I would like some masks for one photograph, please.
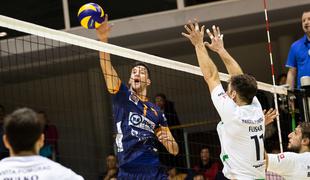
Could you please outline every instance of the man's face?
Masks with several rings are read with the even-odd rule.
[[[115,156],[109,155],[106,159],[107,168],[110,169],[116,168],[117,163],[116,158]]]
[[[202,175],[198,175],[194,176],[193,180],[204,180],[204,176]]]
[[[161,96],[156,96],[155,99],[155,104],[163,110],[164,109],[165,101]]]
[[[45,115],[42,113],[37,113],[37,116],[39,120],[44,122],[45,125],[47,122]]]
[[[209,155],[210,157],[209,153],[209,149],[205,148],[201,150],[201,155],[200,153],[201,156],[201,160],[205,162],[209,161]]]
[[[302,27],[304,31],[308,36],[309,38],[310,34],[310,11],[308,12],[304,12],[302,16]]]
[[[148,77],[148,73],[146,68],[143,66],[136,66],[132,69],[130,78],[129,83],[132,89],[136,91],[141,91],[145,89],[150,83],[150,81]]]
[[[299,151],[301,148],[302,136],[302,132],[300,126],[298,126],[294,129],[296,130],[292,132],[288,135],[289,140],[288,147],[288,149],[296,152],[300,152]]]

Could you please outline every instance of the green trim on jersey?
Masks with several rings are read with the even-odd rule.
[[[229,156],[226,154],[225,153],[222,157],[223,162],[225,162],[228,158],[229,160]]]

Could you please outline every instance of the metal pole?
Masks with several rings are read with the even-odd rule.
[[[186,160],[187,167],[189,170],[190,166],[190,160],[189,153],[188,138],[188,133],[185,131],[183,131],[184,139],[185,152]]]
[[[185,5],[184,4],[184,0],[177,0],[177,9],[184,9]]]
[[[63,9],[64,19],[65,30],[69,30],[71,28],[70,23],[69,9],[68,6],[68,0],[62,0],[63,5]]]
[[[273,61],[272,52],[270,36],[270,31],[269,33],[270,27],[269,25],[268,14],[266,0],[263,0],[264,5],[264,9],[266,25],[267,40],[269,53],[270,65],[271,65],[272,77],[273,85],[275,88],[275,77]],[[283,152],[282,137],[281,135],[280,120],[278,115],[276,118],[278,133],[279,139],[280,151],[281,153]],[[277,95],[278,94],[274,93],[274,101],[276,110],[278,114],[278,106]]]

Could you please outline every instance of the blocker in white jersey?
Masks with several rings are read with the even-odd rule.
[[[182,33],[182,35],[189,39],[195,48],[196,53],[199,65],[202,71],[204,78],[208,85],[212,100],[218,112],[221,117],[221,121],[218,125],[217,129],[221,145],[221,159],[224,165],[223,172],[226,178],[242,180],[265,179],[264,157],[263,155],[264,149],[263,141],[264,133],[264,116],[260,104],[255,96],[257,92],[257,83],[254,77],[249,75],[244,74],[238,63],[231,57],[224,47],[223,36],[220,31],[219,27],[212,26],[212,33],[208,28],[206,31],[212,43],[204,41],[205,26],[199,27],[197,19],[190,22],[184,26],[187,33]],[[227,70],[231,76],[226,94],[220,82],[219,73],[216,66],[211,59],[205,46],[218,54],[224,63]]]
[[[37,155],[31,156],[15,156],[6,158],[0,161],[0,180],[26,180],[24,179],[31,180],[83,180],[83,178],[75,173],[71,170],[59,164],[44,157]]]
[[[251,104],[242,106],[238,106],[225,92],[221,84],[219,85],[211,92],[212,100],[221,118],[221,122],[218,123],[217,129],[221,144],[221,159],[224,165],[223,174],[224,172],[225,177],[232,179],[240,179],[244,180],[249,179],[265,179],[264,152],[264,145],[263,140],[265,127],[264,126],[264,115],[260,103],[255,96]]]
[[[280,175],[286,179],[287,180],[310,180],[310,152],[299,153],[299,154],[291,152],[284,152],[286,153],[274,154],[268,154],[268,171],[271,171],[276,173]]]

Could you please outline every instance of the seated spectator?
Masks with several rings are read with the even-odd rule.
[[[118,170],[117,163],[117,159],[115,155],[113,154],[111,154],[106,157],[106,168],[105,172],[99,175],[99,180],[112,180],[117,178]]]
[[[83,180],[83,178],[75,173],[71,170],[59,164],[39,155],[39,149],[43,146],[44,142],[44,133],[43,135],[44,124],[38,117],[36,113],[32,110],[28,108],[22,108],[18,109],[11,114],[6,117],[4,121],[4,133],[3,138],[5,146],[9,149],[10,157],[5,158],[0,161],[0,179],[21,179],[60,180]]]
[[[202,174],[196,174],[193,178],[193,180],[205,180],[204,175]]]
[[[51,124],[45,112],[43,111],[39,111],[37,114],[39,119],[41,119],[44,123],[45,124],[44,129],[45,140],[44,145],[40,151],[40,155],[41,155],[55,161],[58,155],[58,132],[56,126]]]
[[[179,155],[175,156],[167,152],[166,148],[161,145],[161,143],[159,143],[159,155],[161,162],[165,165],[169,167],[185,167],[185,162],[184,157],[180,156],[185,154],[184,145],[184,139],[183,130],[181,129],[171,129],[171,132],[173,136],[177,142],[179,146]],[[176,111],[173,102],[167,99],[165,94],[161,93],[160,93],[155,96],[155,104],[164,112],[169,128],[171,127],[180,125],[180,122]]]
[[[187,178],[187,174],[179,172],[177,168],[173,167],[169,169],[168,172],[168,180],[185,180]]]
[[[205,179],[212,180],[214,180],[217,174],[220,169],[220,164],[217,162],[211,160],[210,157],[209,148],[206,147],[202,149],[201,148],[200,159],[201,157],[200,162],[198,165],[194,166],[194,169],[195,173],[199,174],[203,174]]]
[[[4,132],[3,131],[3,123],[5,115],[5,109],[3,105],[0,105],[0,160],[6,157],[9,157],[9,150],[6,148],[5,148],[2,137]]]

